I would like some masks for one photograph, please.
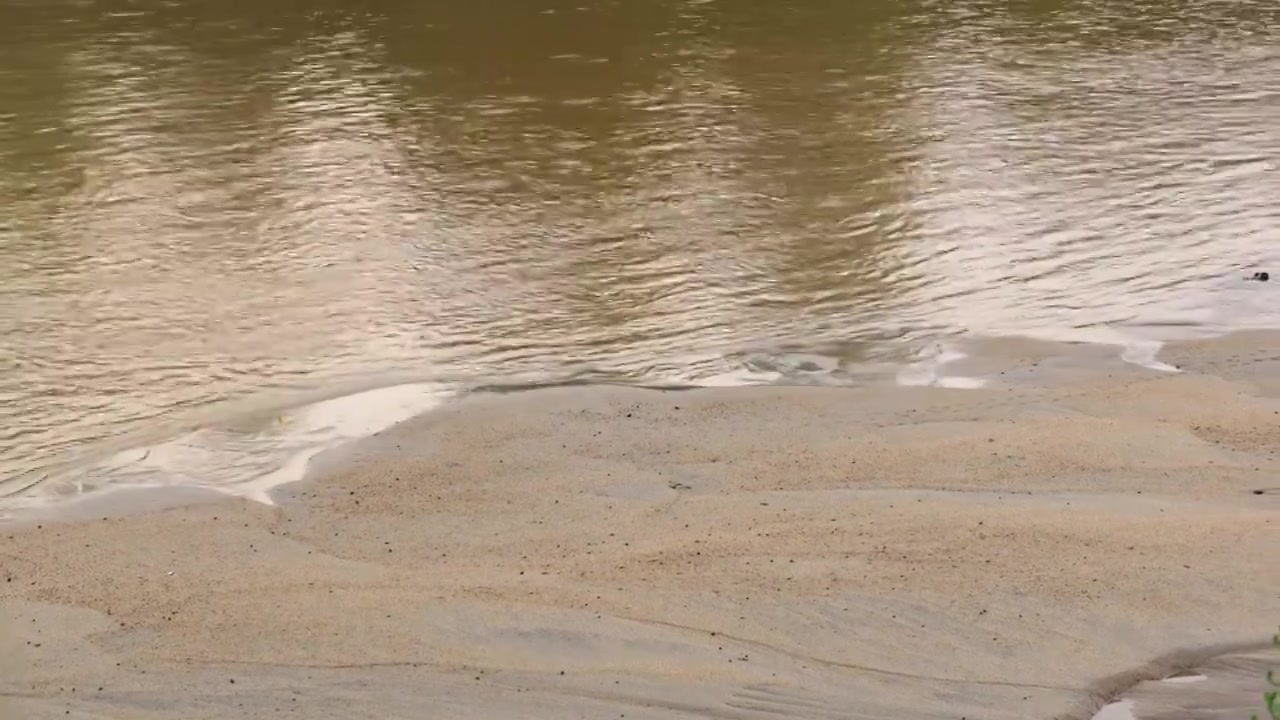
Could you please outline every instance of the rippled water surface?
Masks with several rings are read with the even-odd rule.
[[[274,408],[391,383],[471,384],[601,377],[630,382],[731,382],[793,363],[816,369],[905,358],[934,339],[976,334],[1017,334],[1069,339],[1164,338],[1280,323],[1280,287],[1240,282],[1241,274],[1280,260],[1280,5],[1270,0],[1151,0],[1142,2],[937,0],[718,2],[712,0],[412,2],[405,0],[306,0],[296,3],[195,0],[0,0],[0,492],[12,493],[87,458],[150,441],[224,448],[246,427],[288,423]]]

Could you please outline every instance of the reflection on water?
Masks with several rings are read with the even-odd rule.
[[[433,409],[449,399],[449,389],[436,384],[418,383],[377,388],[341,396],[274,413],[246,413],[220,426],[199,428],[163,442],[124,449],[82,464],[50,481],[12,489],[4,507],[0,507],[0,522],[12,516],[12,511],[117,487],[149,488],[182,486],[211,489],[274,505],[271,490],[303,478],[311,458],[340,444],[374,435],[402,421]]]
[[[691,0],[447,3],[310,0],[300,5],[224,2],[0,0],[0,449],[0,479],[11,492],[80,457],[106,455],[140,434],[171,438],[244,408],[282,407],[311,392],[415,381],[462,383],[583,377],[713,384],[817,372],[910,360],[937,339],[972,333],[1017,334],[1113,342],[1280,324],[1270,287],[1237,281],[1246,268],[1274,266],[1280,189],[1280,7],[1269,0],[997,3],[989,0],[739,3]]]

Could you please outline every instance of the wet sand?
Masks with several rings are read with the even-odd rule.
[[[318,460],[311,479],[279,489],[275,508],[236,498],[123,514],[89,503],[60,519],[33,516],[0,536],[0,718],[410,718],[766,718],[1087,718],[1122,690],[1178,672],[1204,672],[1209,680],[1134,691],[1132,711],[1139,717],[1245,716],[1260,704],[1263,670],[1277,657],[1265,648],[1280,617],[1280,375],[1280,335],[1251,334],[1166,348],[1160,358],[1186,371],[1175,375],[1118,363],[1086,370],[1056,365],[1042,344],[1010,342],[990,359],[968,363],[993,378],[985,388],[731,388],[673,392],[596,387],[471,396]]]

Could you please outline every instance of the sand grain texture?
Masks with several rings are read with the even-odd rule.
[[[0,537],[0,709],[3,717],[164,718],[503,718],[1025,718],[1088,717],[1115,689],[1142,680],[1238,653],[1265,667],[1265,642],[1280,619],[1280,494],[1276,458],[1280,405],[1249,361],[1270,362],[1268,352],[1233,353],[1239,338],[1169,349],[1189,371],[1178,376],[1128,369],[1054,385],[1013,379],[977,391],[921,388],[745,388],[672,392],[615,388],[566,388],[470,397],[323,460],[313,479],[285,488],[277,508],[232,499],[122,517],[6,529]],[[1134,695],[1139,717],[1211,717],[1227,695],[1248,715],[1249,675],[1227,673],[1221,682],[1179,686],[1177,700]]]

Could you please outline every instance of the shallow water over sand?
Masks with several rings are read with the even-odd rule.
[[[968,334],[1013,334],[1107,342],[1191,336],[1280,323],[1273,286],[1239,282],[1248,269],[1276,266],[1280,187],[1280,12],[1272,2],[1046,3],[1018,10],[984,0],[737,5],[708,2],[493,3],[309,2],[304,10],[261,4],[0,2],[0,493],[8,493],[141,445],[204,443],[182,462],[195,463],[228,427],[279,420],[283,408],[386,385],[425,383],[445,387],[593,378],[622,382],[724,384],[769,380],[854,383],[946,353],[937,343]]]

